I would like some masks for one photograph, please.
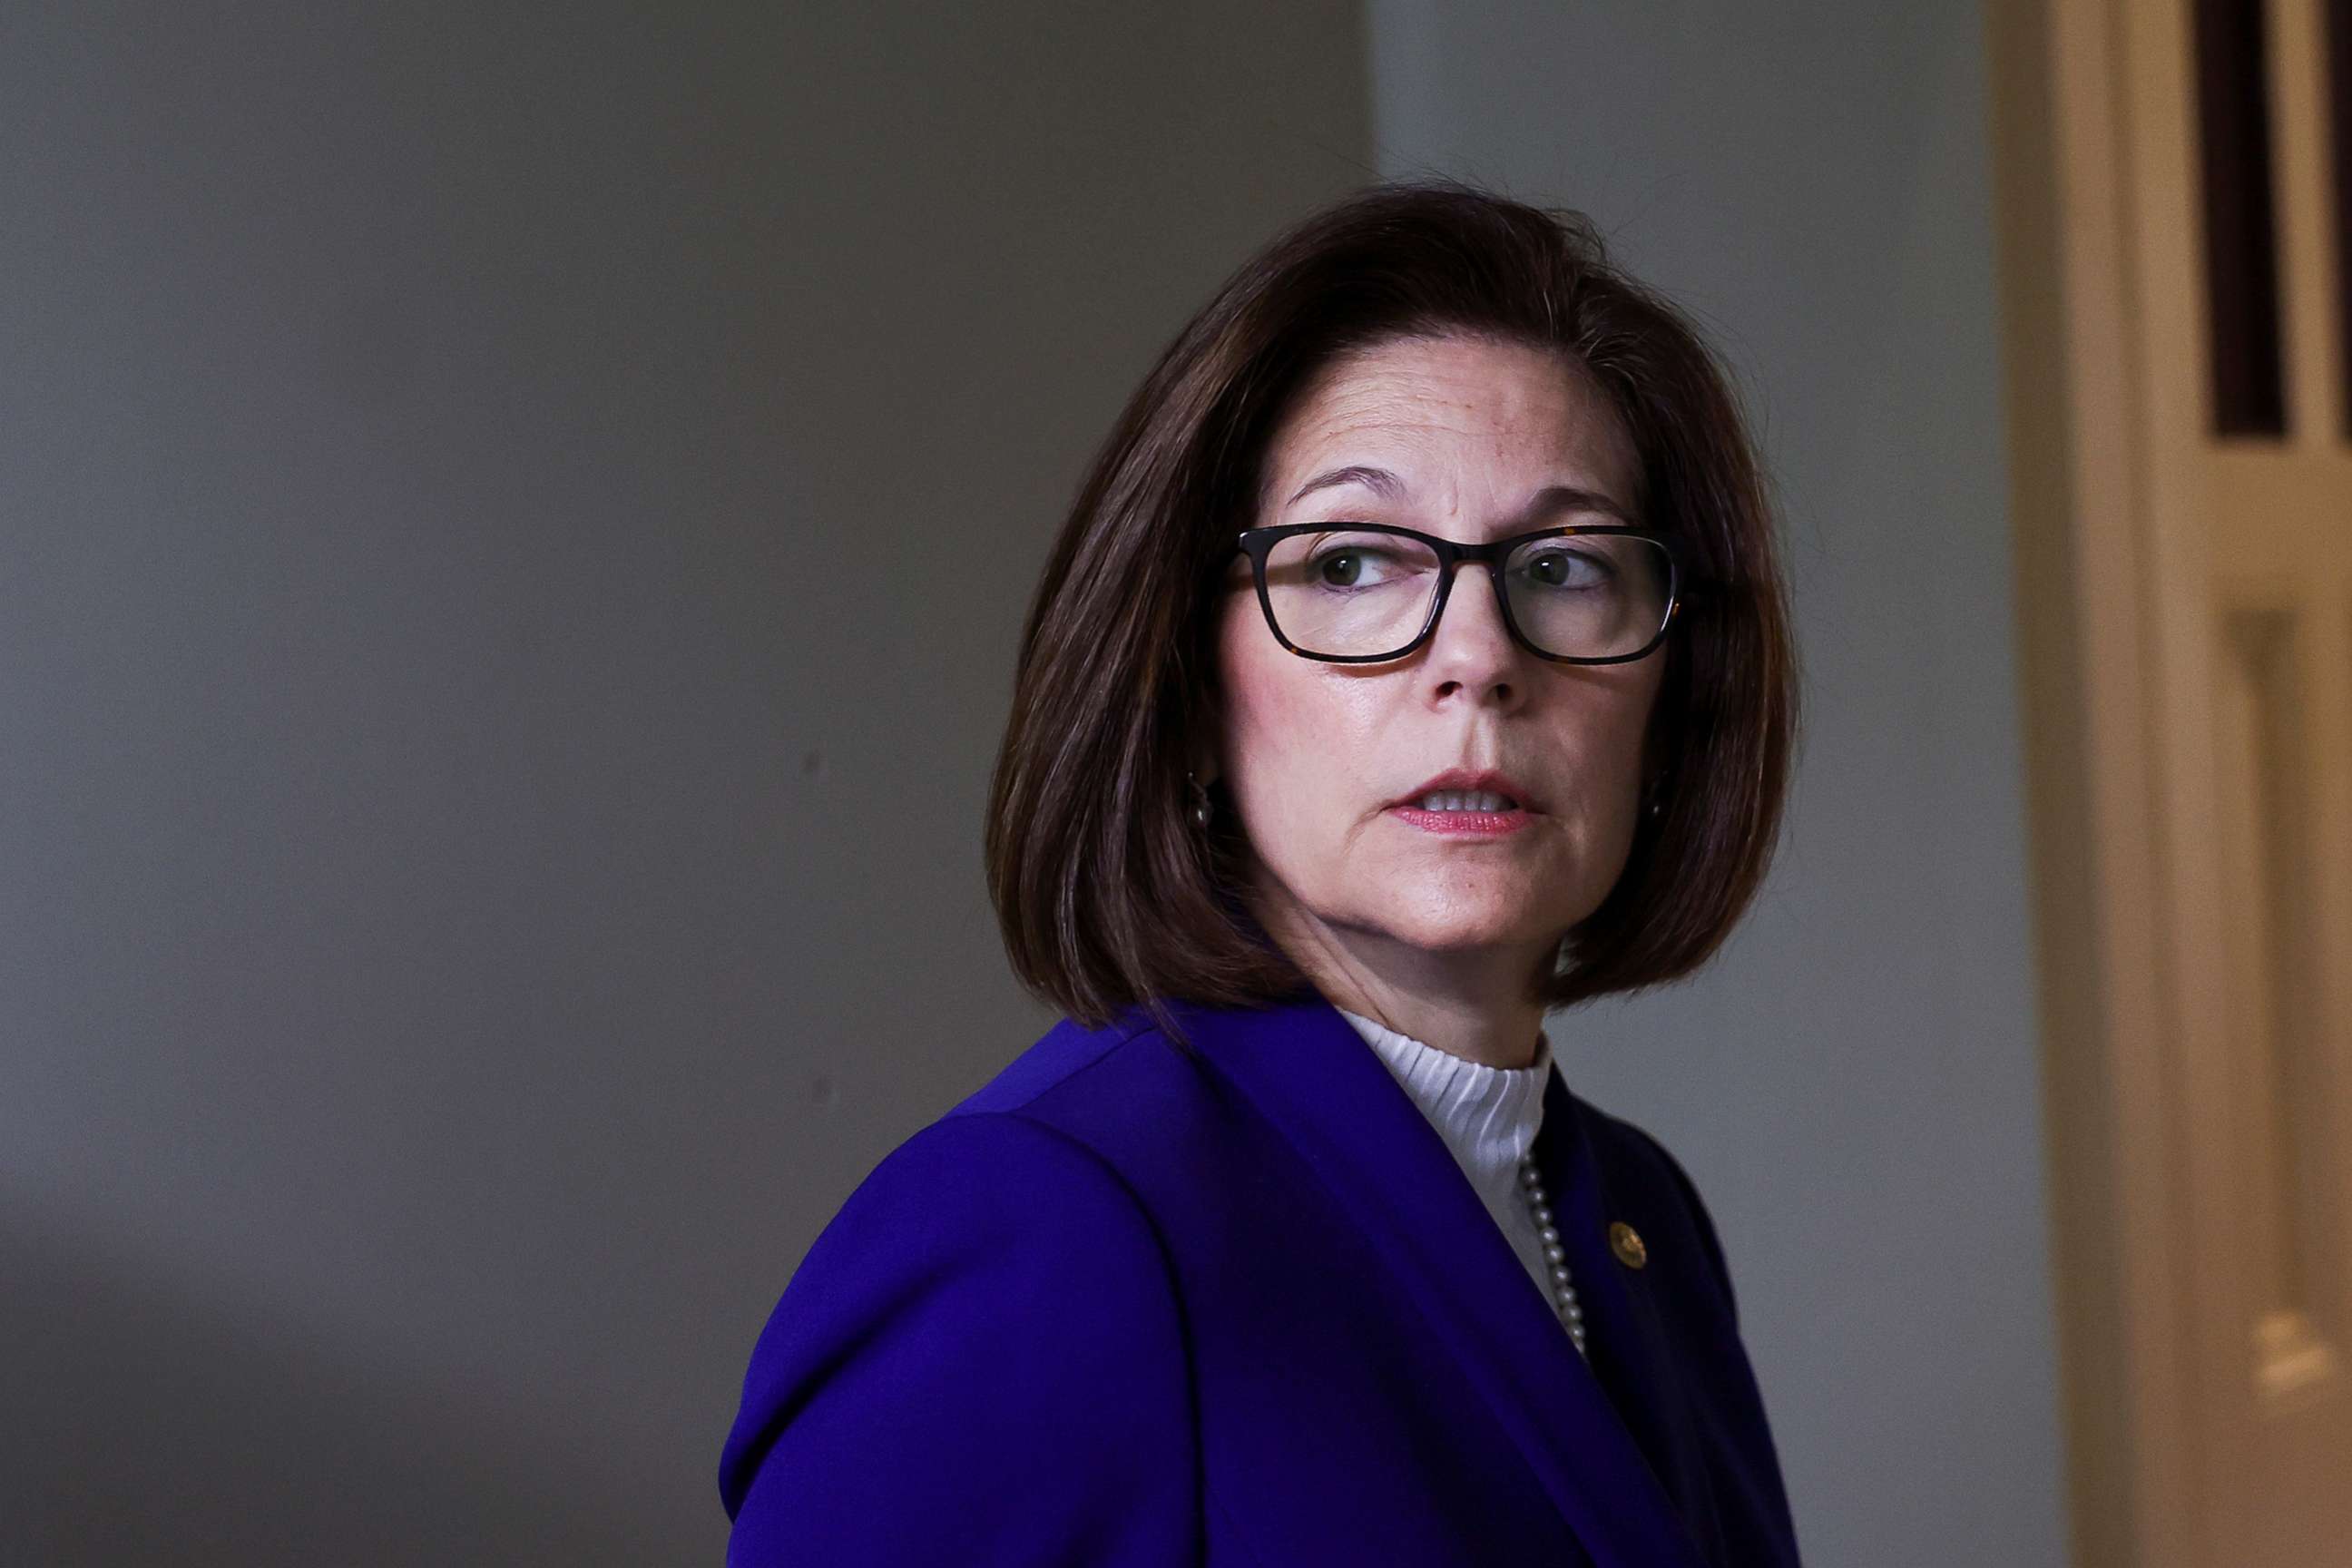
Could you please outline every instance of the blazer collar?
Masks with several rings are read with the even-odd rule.
[[[1268,1007],[1232,1010],[1168,1003],[1189,1041],[1283,1132],[1366,1233],[1520,1448],[1567,1522],[1597,1562],[1657,1568],[1705,1568],[1703,1556],[1595,1369],[1580,1355],[1434,1128],[1360,1036],[1320,994],[1309,991]],[[1547,1113],[1536,1147],[1596,1355],[1626,1384],[1620,1397],[1674,1398],[1669,1370],[1643,1384],[1657,1331],[1625,1284],[1606,1238],[1606,1207],[1581,1106],[1553,1073],[1546,1087]]]

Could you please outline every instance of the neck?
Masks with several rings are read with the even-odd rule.
[[[1465,1005],[1453,998],[1433,998],[1391,991],[1374,994],[1355,994],[1318,980],[1318,988],[1334,1005],[1375,1020],[1387,1027],[1441,1050],[1483,1065],[1504,1068],[1525,1068],[1536,1061],[1542,1020],[1541,1008],[1531,1006],[1502,1010]]]
[[[1441,1050],[1483,1065],[1511,1069],[1534,1065],[1545,1013],[1532,984],[1550,964],[1557,942],[1439,951],[1419,948],[1379,933],[1339,929],[1288,912],[1267,911],[1261,923],[1328,1002]]]

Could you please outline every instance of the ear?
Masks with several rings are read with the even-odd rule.
[[[1194,747],[1191,763],[1191,772],[1203,790],[1214,784],[1221,773],[1213,748],[1206,744]]]
[[[1203,788],[1213,785],[1221,774],[1222,696],[1213,680],[1198,690],[1190,724],[1191,733],[1187,748],[1187,767]]]

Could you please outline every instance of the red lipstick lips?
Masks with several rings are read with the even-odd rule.
[[[1454,769],[1438,774],[1391,804],[1394,806],[1413,806],[1432,794],[1449,792],[1485,792],[1502,795],[1528,812],[1540,812],[1543,808],[1517,781],[1498,771]]]
[[[1454,838],[1497,838],[1525,829],[1541,810],[1517,782],[1500,772],[1455,769],[1439,774],[1389,807],[1389,811],[1406,824],[1425,832]],[[1494,794],[1511,803],[1500,811],[1423,809],[1419,803],[1432,795],[1450,792]]]

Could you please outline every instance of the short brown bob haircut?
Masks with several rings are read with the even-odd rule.
[[[1181,1046],[1163,997],[1215,1006],[1264,1005],[1313,988],[1246,905],[1248,847],[1221,784],[1207,833],[1192,818],[1187,769],[1217,710],[1213,630],[1236,533],[1255,522],[1262,464],[1277,423],[1310,377],[1342,355],[1398,338],[1466,332],[1551,349],[1591,373],[1629,429],[1640,466],[1635,513],[1675,552],[1682,590],[1645,749],[1660,814],[1644,814],[1621,877],[1596,910],[1567,933],[1536,997],[1549,1008],[1683,978],[1715,953],[1756,893],[1777,842],[1796,732],[1798,679],[1772,503],[1726,373],[1680,309],[1613,267],[1591,222],[1577,212],[1540,209],[1449,181],[1377,184],[1308,217],[1242,266],[1176,336],[1129,401],[1088,468],[1026,616],[1007,727],[992,782],[984,850],[985,873],[1014,973],[1026,987],[1090,1028],[1138,1003]]]

